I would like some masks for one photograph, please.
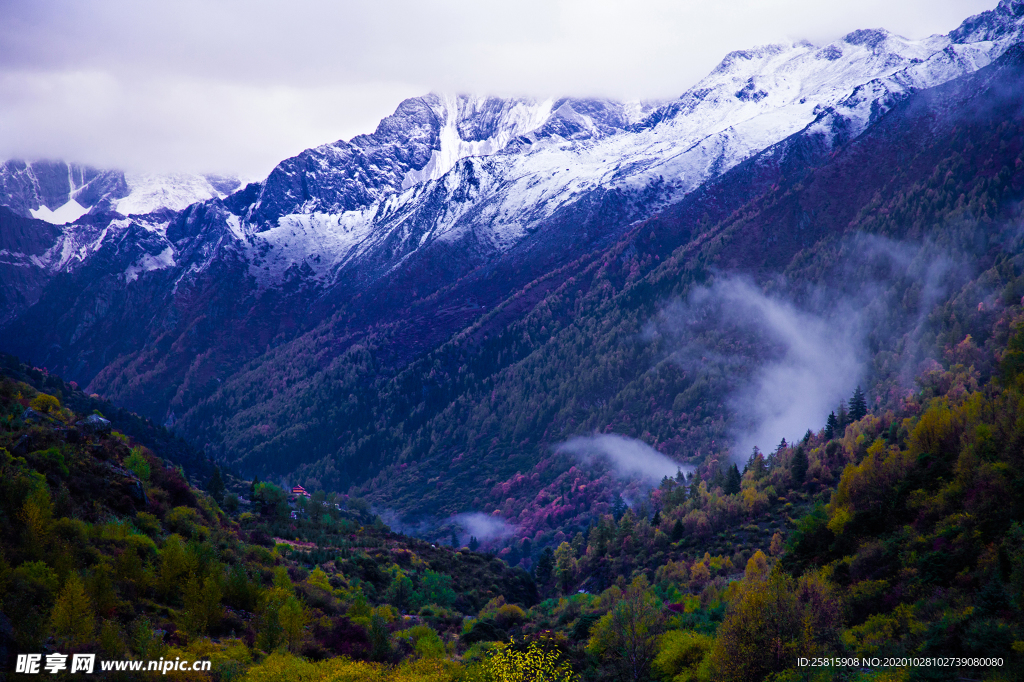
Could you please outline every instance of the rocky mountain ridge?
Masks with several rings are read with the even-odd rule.
[[[136,214],[142,215],[161,210],[179,211],[196,202],[225,197],[239,188],[241,183],[236,177],[209,174],[205,175],[182,173],[128,173],[116,170],[104,170],[65,161],[28,161],[13,159],[0,163],[0,203],[22,217],[39,219],[57,225],[77,222],[83,215],[115,212],[125,216]]]

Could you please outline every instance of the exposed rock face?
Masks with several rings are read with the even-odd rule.
[[[54,423],[56,420],[48,414],[42,413],[28,407],[23,413],[21,417],[23,421],[27,422],[46,423]]]
[[[93,414],[76,423],[79,428],[91,435],[108,435],[111,431],[111,422],[103,417]]]
[[[111,202],[127,196],[128,190],[122,173],[115,171],[103,171],[89,167],[57,161],[26,162],[19,160],[9,160],[0,165],[0,201],[15,213],[24,217],[32,217],[32,212],[44,208],[54,212],[75,199],[80,206],[87,208],[97,205],[104,201]]]

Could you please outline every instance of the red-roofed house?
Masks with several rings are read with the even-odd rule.
[[[297,496],[300,495],[308,498],[312,496],[300,485],[295,485],[292,490],[292,494]]]

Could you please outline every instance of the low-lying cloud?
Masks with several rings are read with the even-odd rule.
[[[472,512],[455,515],[449,521],[462,529],[467,540],[470,535],[482,542],[498,539],[502,539],[513,535],[515,528],[499,517],[489,515],[479,512]]]
[[[618,477],[628,479],[640,479],[652,485],[657,485],[666,476],[673,477],[681,470],[685,473],[691,473],[694,468],[688,465],[680,464],[641,441],[615,434],[598,434],[591,436],[578,436],[556,446],[555,451],[571,454],[588,464],[597,461],[604,461]]]
[[[817,429],[824,425],[828,414],[842,400],[850,395],[863,376],[864,368],[859,317],[852,309],[837,310],[834,316],[827,318],[797,308],[792,303],[766,296],[746,280],[727,280],[718,287],[717,295],[721,295],[729,313],[753,326],[779,347],[778,355],[760,367],[746,385],[730,397],[729,404],[737,419],[737,427],[733,433],[733,459],[745,459],[755,446],[771,449],[784,438],[792,440],[801,436],[809,428]]]
[[[821,428],[831,410],[851,394],[863,375],[861,319],[854,306],[831,300],[828,314],[814,313],[780,297],[767,295],[746,278],[725,277],[709,287],[698,288],[687,299],[665,307],[648,333],[668,334],[674,360],[696,374],[717,372],[725,374],[725,384],[730,386],[726,400],[732,417],[731,440],[731,460],[744,462],[754,447],[772,448],[784,438],[792,440],[801,436],[809,428]]]

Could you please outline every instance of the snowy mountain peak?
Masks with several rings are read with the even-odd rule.
[[[951,41],[958,44],[974,43],[988,41],[996,42],[1000,41],[1013,40],[1019,36],[1024,22],[1024,0],[1001,0],[997,7],[966,19],[960,26],[949,34]]]
[[[32,217],[56,224],[74,222],[88,213],[115,212],[125,215],[149,213],[163,209],[178,211],[196,202],[225,197],[240,186],[239,179],[226,176],[177,173],[169,174],[135,174],[112,170],[100,170],[88,166],[60,161],[33,161],[9,160],[0,164],[0,203],[25,217]]]
[[[710,74],[670,103],[618,102],[605,99],[508,97],[432,94],[406,99],[370,133],[309,149],[278,164],[265,180],[231,193],[238,181],[210,176],[142,176],[59,165],[7,164],[0,169],[0,190],[20,197],[16,212],[58,222],[86,211],[142,215],[161,207],[184,211],[175,219],[154,215],[137,226],[158,235],[131,274],[140,278],[156,264],[200,273],[216,258],[236,258],[262,292],[298,278],[311,286],[329,288],[345,281],[375,282],[434,249],[482,264],[515,247],[528,237],[608,195],[623,205],[622,221],[638,220],[680,199],[708,181],[794,135],[814,136],[817,147],[836,146],[853,138],[913,92],[946,82],[987,65],[1020,38],[1024,0],[1005,0],[996,9],[969,19],[950,35],[910,40],[881,29],[858,30],[820,48],[805,41],[756,47],[729,53]],[[103,242],[104,235],[84,226],[52,267],[75,267],[97,249],[85,245]]]
[[[501,150],[515,137],[539,127],[551,114],[552,100],[538,101],[523,99],[502,99],[494,97],[453,96],[431,94],[423,99],[431,105],[440,123],[438,134],[438,149],[433,149],[430,159],[423,168],[409,170],[404,176],[400,187],[404,190],[418,183],[439,178],[449,171],[458,160],[471,156],[488,156]]]
[[[223,198],[239,188],[241,183],[237,178],[213,175],[209,176],[183,173],[159,174],[127,173],[125,179],[128,189],[128,195],[119,199],[112,206],[121,215],[146,214],[162,209],[179,211],[194,203],[215,198]]]

